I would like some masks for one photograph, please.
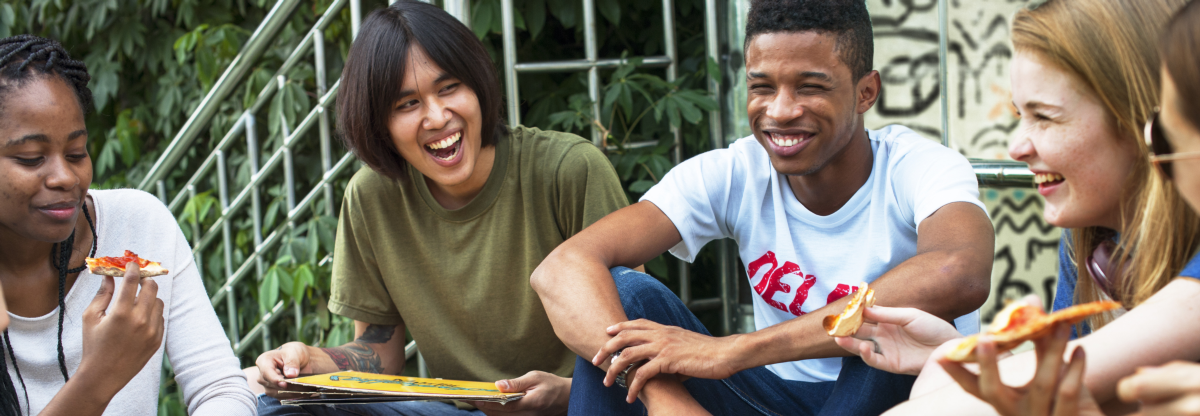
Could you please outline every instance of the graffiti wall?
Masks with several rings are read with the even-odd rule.
[[[1013,54],[1009,40],[1009,21],[1014,12],[1026,4],[1025,0],[949,0],[948,107],[950,146],[970,158],[1007,159],[1007,144],[1017,125],[1017,117],[1011,105],[1008,66]],[[866,119],[869,129],[895,123],[906,125],[934,140],[940,140],[942,130],[939,73],[937,0],[868,0],[875,33],[875,67],[880,71],[884,86],[880,100]],[[982,314],[986,323],[1003,304],[1003,300],[1017,298],[1029,293],[1038,293],[1049,306],[1056,280],[1057,246],[1060,230],[1046,223],[1041,216],[1043,202],[1033,189],[981,189],[981,197],[987,206],[997,234],[995,261],[992,274],[992,292]]]

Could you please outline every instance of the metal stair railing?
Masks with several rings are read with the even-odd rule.
[[[600,118],[600,89],[599,70],[603,68],[614,68],[635,58],[617,59],[601,59],[597,56],[596,25],[596,11],[594,0],[582,0],[585,58],[581,59],[523,63],[518,61],[516,55],[516,32],[514,20],[513,0],[501,0],[502,33],[508,122],[513,126],[520,124],[520,95],[518,74],[525,73],[567,72],[587,71],[587,86],[593,117]],[[731,286],[731,273],[727,272],[728,250],[720,250],[722,269],[720,275],[720,297],[705,299],[692,299],[689,264],[682,260],[678,261],[680,273],[680,299],[692,310],[722,308],[722,330],[729,334],[732,315],[728,306],[732,304],[732,292],[724,288]],[[665,67],[667,82],[676,80],[678,59],[675,42],[673,0],[662,0],[665,55],[640,57],[644,67],[659,68]],[[716,6],[714,0],[708,0],[706,4],[706,37],[708,41],[710,58],[716,56]],[[719,111],[712,111],[710,115],[710,133],[715,147],[723,147],[721,136]],[[683,160],[681,133],[678,128],[673,128],[673,163],[678,164]],[[593,145],[605,146],[605,138],[596,126],[591,127]],[[656,146],[658,141],[648,141],[627,144],[633,148]],[[715,82],[710,80],[709,91],[715,96],[719,90]],[[719,250],[726,247],[725,243],[719,242]]]
[[[253,271],[260,279],[264,272],[264,253],[279,243],[294,226],[294,222],[322,198],[326,213],[332,213],[334,207],[332,182],[352,164],[354,157],[347,153],[334,162],[328,116],[338,90],[338,82],[328,87],[325,63],[325,30],[348,5],[351,12],[351,40],[356,36],[361,18],[360,0],[335,0],[309,30],[257,96],[252,106],[242,111],[231,129],[226,133],[183,186],[168,191],[165,178],[170,169],[175,169],[192,143],[209,124],[221,102],[246,78],[249,69],[270,43],[276,41],[281,28],[290,18],[300,0],[280,0],[266,17],[242,51],[218,81],[138,187],[149,192],[154,185],[159,197],[173,213],[178,213],[184,202],[197,196],[201,187],[216,175],[217,191],[220,208],[215,222],[204,231],[193,221],[191,241],[197,268],[203,272],[205,251],[220,237],[224,255],[223,262],[225,281],[210,298],[214,307],[225,305],[227,314],[225,329],[235,351],[240,354],[258,336],[267,350],[272,347],[268,326],[282,316],[286,303],[279,301],[244,335],[239,327],[238,304],[233,289]],[[313,58],[317,103],[296,126],[289,126],[286,117],[279,117],[283,142],[259,166],[262,144],[257,137],[257,117],[272,97],[286,87],[289,72],[305,59]],[[313,127],[317,126],[322,176],[298,202],[292,149],[302,142]],[[286,196],[286,217],[267,236],[263,236],[262,188],[268,179],[277,178],[281,166]],[[235,265],[232,222],[237,214],[246,215],[247,203],[253,228],[254,250],[239,264]],[[233,190],[226,159],[238,148],[243,148],[248,159],[251,179],[239,190]],[[295,302],[293,312],[300,318],[300,304]]]

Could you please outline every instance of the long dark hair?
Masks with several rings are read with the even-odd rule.
[[[1160,55],[1163,60],[1163,64],[1178,90],[1178,105],[1185,119],[1193,128],[1200,130],[1200,27],[1200,1],[1193,0],[1174,16],[1163,35],[1160,44]]]
[[[395,148],[387,127],[388,118],[401,90],[409,53],[413,45],[421,47],[432,61],[449,75],[459,80],[477,95],[482,115],[481,142],[484,147],[492,145],[508,133],[502,118],[503,99],[496,71],[484,46],[469,28],[442,9],[430,4],[412,0],[400,0],[388,7],[375,10],[365,19],[356,40],[351,46],[341,78],[341,85],[337,101],[338,130],[343,141],[359,159],[381,174],[396,179],[406,176],[406,163]]]
[[[58,77],[74,90],[82,111],[86,114],[92,107],[92,97],[87,85],[90,79],[83,61],[72,60],[67,52],[58,42],[30,35],[19,35],[0,39],[0,116],[5,110],[6,98],[9,94],[37,77]],[[70,268],[69,263],[76,235],[73,231],[68,239],[51,247],[50,265],[58,271],[58,356],[60,369],[65,381],[69,379],[62,342],[63,322],[65,315],[65,284],[67,275],[80,272],[84,267]],[[0,338],[0,408],[0,416],[19,415],[20,411],[17,393],[13,380],[9,377],[7,367],[10,359],[23,392],[28,407],[28,393],[16,359],[15,352],[6,328]],[[91,255],[95,255],[97,237],[94,223],[84,203],[83,212],[92,232],[93,237]]]

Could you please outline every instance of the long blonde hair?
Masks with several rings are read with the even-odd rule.
[[[1137,150],[1133,171],[1123,185],[1121,212],[1120,242],[1112,256],[1112,264],[1125,272],[1115,279],[1114,292],[1126,308],[1134,308],[1175,278],[1197,249],[1200,218],[1192,212],[1174,188],[1153,171],[1148,161],[1149,151],[1143,139],[1142,128],[1159,101],[1159,80],[1158,31],[1165,27],[1173,13],[1185,4],[1187,0],[1050,0],[1038,6],[1022,9],[1015,15],[1012,26],[1012,42],[1017,51],[1032,52],[1076,76],[1098,96],[1115,122],[1119,139],[1133,141]],[[1076,304],[1097,300],[1102,296],[1084,262],[1111,231],[1094,226],[1071,229],[1071,260],[1078,270],[1075,297]],[[1114,319],[1111,315],[1100,315],[1089,320],[1090,327],[1097,329]]]

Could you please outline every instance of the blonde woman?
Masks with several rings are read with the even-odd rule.
[[[1011,68],[1014,102],[1021,114],[1021,128],[1010,148],[1012,158],[1026,162],[1037,175],[1038,191],[1046,200],[1045,218],[1052,224],[1071,230],[1064,234],[1060,262],[1060,281],[1054,308],[1108,297],[1119,301],[1130,311],[1095,318],[1078,327],[1081,338],[1063,349],[1070,355],[1077,345],[1087,346],[1088,363],[1083,381],[1099,403],[1106,404],[1114,398],[1117,380],[1138,366],[1158,364],[1174,359],[1200,359],[1200,349],[1189,347],[1200,342],[1200,331],[1190,334],[1179,332],[1178,323],[1200,320],[1200,310],[1190,307],[1200,292],[1200,280],[1176,279],[1196,249],[1198,221],[1177,193],[1151,170],[1141,130],[1158,102],[1158,59],[1155,28],[1163,27],[1174,10],[1182,6],[1184,0],[1052,0],[1016,13],[1012,28],[1015,54]],[[838,343],[883,368],[895,363],[895,371],[913,371],[912,360],[902,361],[898,357],[926,356],[944,339],[945,331],[931,331],[917,319],[892,319],[908,311],[881,310],[877,334],[856,334],[872,342],[843,339]],[[926,362],[909,401],[888,414],[992,414],[998,411],[957,386],[939,366]],[[997,370],[1006,385],[1025,387],[1012,389],[982,379],[967,387],[975,394],[1008,403],[1022,403],[1038,363],[1032,352],[1001,360]],[[1047,411],[1042,401],[1040,409],[1007,407],[1004,413],[1037,414]],[[870,344],[879,343],[884,353],[881,357],[868,350]],[[1057,360],[1042,360],[1048,366]]]

